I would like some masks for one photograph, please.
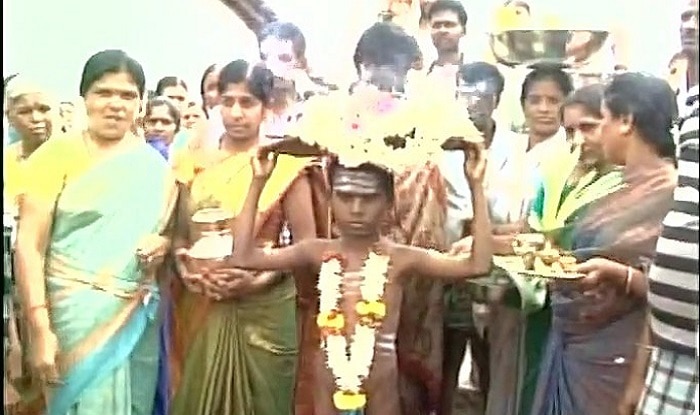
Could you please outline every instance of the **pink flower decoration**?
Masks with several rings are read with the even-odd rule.
[[[396,105],[396,101],[390,96],[386,97],[383,97],[377,102],[376,109],[379,114],[384,114],[390,112],[395,109]]]

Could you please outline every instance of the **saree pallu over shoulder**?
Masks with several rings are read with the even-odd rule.
[[[83,414],[87,415],[108,413],[116,415],[150,414],[154,396],[158,349],[155,320],[159,294],[154,274],[143,270],[136,256],[138,245],[145,236],[164,232],[176,202],[177,192],[174,179],[162,158],[145,144],[85,168],[83,172],[66,180],[56,202],[53,227],[45,265],[51,325],[59,341],[60,354],[58,360],[63,385],[51,390],[47,415]]]
[[[253,176],[252,168],[250,163],[253,153],[249,152],[232,155],[221,152],[211,152],[206,153],[192,152],[182,155],[178,163],[173,167],[178,180],[189,186],[193,205],[189,208],[193,211],[198,209],[211,207],[222,208],[236,215],[240,212]],[[267,211],[283,199],[284,194],[301,175],[310,164],[310,159],[280,155],[277,163],[263,190],[258,207],[259,212]]]
[[[318,304],[317,275],[312,276],[302,274],[298,271],[294,273],[297,293],[297,314],[299,342],[299,355],[297,365],[297,376],[294,402],[296,415],[315,415],[314,400],[317,390],[314,361],[320,346],[320,334],[315,320],[318,313]],[[332,238],[329,192],[330,188],[323,158],[319,158],[314,161],[307,171],[312,197],[312,206],[316,228],[316,235],[320,238]]]
[[[646,322],[646,311],[643,303],[623,294],[615,287],[603,286],[592,296],[585,296],[570,287],[554,287],[551,299],[553,314],[552,327],[540,373],[535,401],[532,411],[532,415],[551,415],[588,414],[615,415],[618,402],[624,391],[631,364],[636,355],[639,337]],[[643,171],[625,172],[627,186],[597,201],[574,230],[574,253],[580,262],[595,256],[607,257],[632,266],[637,266],[653,256],[656,240],[660,233],[662,220],[670,208],[675,184],[675,172],[668,164],[660,163]]]

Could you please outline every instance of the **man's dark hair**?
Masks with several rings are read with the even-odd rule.
[[[447,11],[455,13],[462,28],[466,28],[466,25],[468,20],[468,16],[465,9],[461,2],[454,0],[438,0],[431,4],[427,16],[428,20],[432,19],[433,16],[438,13]]]
[[[504,89],[505,81],[504,77],[495,65],[485,62],[474,62],[462,65],[461,64],[458,75],[464,84],[474,84],[482,82],[486,82],[494,86],[497,100],[498,102]]]
[[[362,64],[370,64],[380,66],[389,66],[404,69],[407,71],[419,56],[419,48],[415,39],[404,31],[401,27],[393,23],[387,22],[380,22],[373,25],[363,32],[357,44],[353,58],[354,64],[358,72]]]
[[[306,40],[300,28],[291,22],[285,22],[275,21],[264,26],[260,32],[258,38],[258,45],[267,38],[273,37],[282,40],[291,42],[293,51],[300,62],[305,63],[306,61]]]

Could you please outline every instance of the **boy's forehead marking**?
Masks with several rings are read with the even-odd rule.
[[[374,194],[381,190],[381,180],[379,176],[369,172],[356,170],[340,169],[335,172],[333,179],[333,189],[342,192],[355,193]]]

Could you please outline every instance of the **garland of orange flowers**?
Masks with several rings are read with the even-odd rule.
[[[320,293],[319,310],[317,322],[321,335],[321,347],[325,353],[327,366],[331,371],[335,379],[336,391],[333,395],[333,401],[336,408],[342,411],[350,411],[363,408],[368,400],[362,387],[364,381],[369,375],[374,356],[376,330],[380,327],[386,314],[386,307],[383,297],[388,274],[390,260],[388,256],[370,252],[362,267],[360,274],[362,278],[360,285],[361,299],[356,305],[355,309],[359,317],[349,346],[344,332],[345,319],[340,307],[340,301],[342,297],[341,289],[344,272],[344,261],[342,255],[332,253],[325,255],[319,274],[318,289]]]

